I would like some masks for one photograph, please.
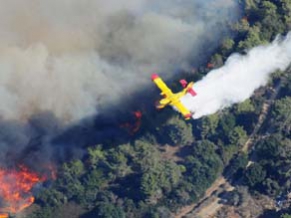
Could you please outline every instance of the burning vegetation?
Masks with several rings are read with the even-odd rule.
[[[24,209],[28,207],[34,202],[34,198],[32,194],[32,190],[34,186],[38,183],[45,181],[47,178],[34,172],[30,170],[24,165],[20,165],[15,169],[8,169],[0,168],[0,193],[2,210],[11,213],[17,213]]]
[[[9,214],[5,213],[0,213],[0,218],[9,218]]]
[[[128,122],[120,124],[120,127],[126,129],[129,133],[130,135],[134,135],[140,128],[142,121],[142,119],[141,121],[143,115],[141,111],[138,110],[131,113],[134,115],[134,121],[132,122]]]

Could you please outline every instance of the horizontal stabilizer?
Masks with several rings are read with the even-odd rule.
[[[190,95],[195,96],[198,94],[193,90],[195,89],[192,89],[191,87],[187,89],[187,93],[192,94]]]

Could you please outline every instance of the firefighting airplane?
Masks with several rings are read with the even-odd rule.
[[[156,105],[157,109],[161,109],[168,105],[174,106],[184,117],[188,121],[192,116],[191,112],[182,104],[180,100],[182,96],[186,95],[187,92],[193,96],[196,96],[197,94],[192,88],[194,82],[190,82],[188,85],[185,79],[180,80],[180,83],[184,89],[182,91],[175,94],[168,87],[160,77],[156,74],[152,74],[151,78],[152,80],[162,92],[161,93],[162,97],[164,98],[160,100],[158,105]]]

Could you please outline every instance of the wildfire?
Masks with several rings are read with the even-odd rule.
[[[207,66],[207,68],[213,68],[214,66],[214,64],[212,63],[208,63]]]
[[[0,213],[0,218],[9,218],[9,215],[6,213]]]
[[[0,195],[6,207],[2,209],[11,213],[16,213],[24,209],[29,206],[34,202],[34,198],[31,193],[32,189],[37,183],[42,182],[46,180],[46,178],[38,175],[37,173],[30,171],[26,166],[20,165],[18,169],[8,170],[0,168]]]
[[[127,129],[131,135],[134,135],[140,128],[141,124],[142,112],[138,110],[139,111],[134,111],[133,114],[135,119],[135,123],[134,124],[128,123],[121,124],[120,127]]]

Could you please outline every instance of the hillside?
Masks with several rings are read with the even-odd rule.
[[[135,108],[143,114],[139,116],[130,112],[123,117],[130,117],[130,121],[111,123],[102,126],[97,118],[92,126],[86,126],[72,139],[78,142],[79,138],[93,135],[94,131],[103,131],[98,144],[93,144],[89,138],[83,146],[85,154],[62,164],[58,169],[56,180],[45,183],[41,189],[37,191],[35,204],[25,212],[32,218],[47,217],[78,217],[82,218],[97,217],[119,218],[124,217],[194,217],[199,215],[203,217],[247,217],[266,216],[273,213],[273,218],[289,212],[291,180],[290,162],[291,154],[291,70],[274,72],[267,86],[258,89],[250,99],[198,120],[185,121],[171,109],[158,112],[144,108]],[[241,3],[244,17],[232,25],[232,35],[222,40],[221,44],[207,61],[194,71],[186,71],[181,74],[190,80],[196,81],[206,75],[211,69],[220,67],[231,53],[238,52],[242,53],[247,49],[270,42],[279,34],[286,35],[291,28],[291,3],[287,0],[255,1],[247,0]],[[205,214],[209,207],[214,208],[212,214]],[[176,87],[176,81],[171,86]]]

